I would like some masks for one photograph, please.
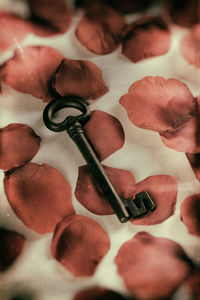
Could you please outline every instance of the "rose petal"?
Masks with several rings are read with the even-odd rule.
[[[170,33],[167,26],[163,20],[159,17],[147,17],[145,16],[127,26],[122,41],[122,54],[131,60],[131,61],[136,62],[152,57],[159,56],[167,53],[170,47]]]
[[[54,231],[56,224],[66,216],[74,214],[75,212],[71,202],[71,192],[69,184],[60,172],[46,164],[41,165],[34,163],[28,163],[23,166],[5,174],[4,183],[5,193],[10,204],[16,214],[26,226],[42,234]]]
[[[186,155],[194,172],[194,173],[199,181],[200,181],[200,153],[193,154],[189,153],[186,153]]]
[[[0,256],[0,271],[3,271],[10,267],[10,266],[16,259],[20,254],[21,253],[24,246],[24,237],[18,233],[1,228],[0,231],[0,249],[1,247]]]
[[[200,46],[199,48],[200,42],[200,24],[198,24],[190,29],[189,33],[181,40],[181,53],[182,55],[188,63],[200,68],[200,63],[199,54]]]
[[[120,98],[120,104],[126,108],[130,121],[137,126],[143,128],[154,130],[159,132],[172,131],[179,129],[193,117],[197,110],[197,106],[196,101],[188,88],[185,84],[174,78],[166,79],[162,77],[146,77],[141,80],[137,81],[131,85],[128,93]]]
[[[125,20],[122,15],[117,12],[111,8],[105,5],[99,1],[90,2],[90,6],[87,9],[86,15],[82,19],[78,24],[76,30],[76,36],[80,43],[84,46],[89,50],[97,54],[106,54],[111,53],[117,49],[119,45],[121,39],[122,31],[125,26]]]
[[[86,133],[98,156],[101,161],[108,157],[110,155],[118,150],[123,147],[125,141],[125,137],[123,128],[121,124],[118,119],[111,115],[102,111],[95,110],[91,112],[91,117],[84,127]]]
[[[31,25],[28,21],[24,20],[17,16],[13,14],[1,11],[0,12],[0,51],[4,51],[8,49],[10,47],[19,43],[24,39],[27,34],[31,32]]]
[[[184,224],[186,225],[189,232],[191,234],[195,235],[200,236],[200,194],[196,194],[186,198],[182,203],[181,206],[181,218]]]
[[[191,266],[190,262],[181,246],[173,241],[165,238],[156,238],[146,232],[139,232],[129,241],[123,244],[118,253],[115,259],[119,274],[122,276],[126,286],[133,295],[134,296],[142,300],[163,299],[169,297],[187,276],[191,270]]]
[[[158,224],[162,222],[174,214],[177,197],[177,192],[178,186],[177,181],[174,177],[166,175],[159,175],[155,176],[151,176],[140,182],[136,184],[136,188],[135,193],[139,193],[143,191],[147,191],[149,195],[156,205],[156,209],[152,212],[150,212],[140,218],[132,219],[131,222],[136,225],[147,225]]]
[[[18,167],[30,161],[35,156],[39,149],[40,143],[40,137],[36,135],[33,129],[27,125],[23,124],[10,124],[0,130],[0,168],[6,170],[12,169],[13,168]]]
[[[187,299],[192,299],[196,300],[200,299],[200,267],[198,268],[196,268],[196,269],[186,281],[184,284],[184,287],[188,290],[190,294],[190,298]]]
[[[52,97],[49,90],[49,85],[52,78],[55,72],[63,57],[56,49],[46,46],[30,46],[19,50],[18,48],[15,52],[14,56],[5,63],[0,67],[0,80],[10,86],[14,89],[20,92],[30,94],[45,101],[50,101]]]
[[[96,65],[89,61],[79,60],[74,60],[64,59],[58,69],[55,75],[53,82],[53,86],[59,94],[63,96],[74,95],[78,96],[84,99],[95,99],[103,95],[108,92],[108,88],[105,83],[102,77],[102,73],[100,69]]]
[[[75,191],[75,195],[78,201],[86,208],[90,211],[96,214],[101,215],[109,215],[114,213],[113,210],[108,201],[99,187],[96,183],[94,179],[89,170],[88,166],[80,166],[79,171],[78,178]],[[133,175],[129,171],[103,166],[108,177],[112,183],[116,190],[118,194],[121,198],[125,199],[132,196],[134,192],[135,188],[135,181]]]
[[[116,292],[105,288],[95,287],[91,288],[88,288],[79,292],[79,293],[75,295],[74,300],[125,300],[125,298]]]
[[[108,251],[110,247],[110,243],[109,238],[106,233],[101,226],[91,219],[84,216],[75,215],[66,218],[57,225],[54,233],[51,250],[52,256],[57,260],[65,267],[75,276],[92,276],[101,260],[105,256]]]
[[[28,0],[29,5],[31,13],[32,29],[32,30],[36,35],[45,36],[51,35],[54,34],[63,33],[69,28],[71,21],[71,12],[67,6],[65,1],[63,0],[58,0],[54,1],[50,0]]]

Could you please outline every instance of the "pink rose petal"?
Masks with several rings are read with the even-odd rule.
[[[195,175],[200,182],[200,153],[193,154],[191,153],[186,153],[186,155],[189,161]]]
[[[1,247],[0,254],[0,271],[3,271],[10,267],[20,254],[21,253],[24,246],[24,242],[25,240],[23,236],[13,231],[8,230],[1,228],[0,231],[0,249]]]
[[[75,212],[71,202],[71,190],[68,183],[61,173],[52,167],[46,164],[41,165],[34,163],[27,163],[26,165],[6,173],[4,180],[4,187],[7,198],[12,208],[16,214],[26,226],[39,233],[43,234],[54,231],[56,224],[65,217],[74,214]]]
[[[51,251],[53,257],[66,268],[75,276],[92,276],[101,260],[105,256],[108,251],[110,247],[110,242],[108,236],[101,226],[91,219],[84,216],[76,215],[66,218],[57,225],[54,234],[52,242]]]
[[[96,110],[91,113],[91,118],[84,127],[86,133],[98,156],[101,161],[103,160],[116,151],[123,147],[125,141],[125,137],[123,129],[121,124],[118,119],[111,115],[102,111]]]
[[[10,124],[0,130],[0,169],[7,170],[18,167],[30,161],[35,156],[39,149],[40,143],[40,137],[36,135],[33,129],[27,125],[23,124]]]
[[[122,54],[131,60],[131,61],[136,62],[149,58],[162,55],[168,52],[170,45],[170,33],[167,26],[163,20],[159,17],[147,17],[145,16],[129,25],[127,27],[123,36],[122,43]]]
[[[94,287],[92,288],[88,288],[79,292],[75,295],[74,300],[125,300],[125,298],[116,292],[105,288],[98,287]]]
[[[147,191],[151,198],[154,202],[156,206],[155,210],[148,213],[140,218],[133,219],[131,220],[132,224],[137,225],[146,225],[159,224],[174,214],[176,204],[177,196],[178,185],[176,180],[174,177],[167,175],[159,175],[155,176],[151,176],[140,182],[136,184],[136,188],[135,193],[139,193],[143,191]]]
[[[139,232],[129,241],[123,244],[118,253],[115,260],[119,273],[122,277],[126,286],[135,298],[143,300],[150,300],[165,299],[169,297],[178,287],[189,274],[191,270],[191,264],[189,260],[181,246],[173,241],[165,238],[156,238],[146,232]]]
[[[80,166],[79,171],[78,178],[75,191],[75,195],[78,201],[86,208],[90,211],[96,214],[101,215],[109,215],[114,213],[113,210],[108,201],[99,187],[96,183],[94,179],[89,170],[88,166]],[[134,192],[135,188],[135,181],[133,175],[128,171],[104,166],[105,172],[115,188],[118,194],[121,198],[125,199],[132,196]]]
[[[64,59],[58,69],[54,77],[53,86],[59,94],[63,96],[74,95],[78,96],[84,99],[95,99],[103,95],[108,92],[108,88],[105,83],[102,77],[102,73],[100,69],[93,63],[89,61],[79,60],[74,60]]]
[[[181,40],[181,53],[184,58],[188,63],[193,65],[196,67],[200,68],[200,60],[199,56],[200,46],[200,24],[198,24],[196,25],[190,29],[189,33]]]
[[[30,94],[45,101],[50,101],[52,98],[49,89],[50,82],[55,72],[63,57],[56,49],[46,46],[30,46],[20,50],[16,49],[14,56],[5,63],[0,67],[0,80],[10,86],[14,89],[20,92]]]
[[[186,225],[189,232],[191,234],[195,235],[200,236],[200,194],[196,194],[186,198],[182,203],[181,206],[181,218],[184,224]]]

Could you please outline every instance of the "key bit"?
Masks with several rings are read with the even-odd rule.
[[[118,218],[122,223],[127,222],[131,218],[139,217],[145,214],[150,210],[155,210],[155,204],[146,191],[141,192],[135,195],[135,199],[131,198],[125,199],[121,199],[110,181],[93,148],[93,147],[87,137],[83,127],[90,118],[91,115],[88,104],[83,100],[76,96],[68,96],[70,97],[57,99],[50,102],[46,107],[44,111],[43,116],[44,123],[48,129],[56,132],[60,132],[66,130],[71,139],[72,139],[79,149],[83,157],[87,163],[94,178],[106,197]],[[52,120],[58,110],[69,107],[70,108],[75,108],[79,110],[82,114],[75,116],[68,116],[61,122],[57,123]]]

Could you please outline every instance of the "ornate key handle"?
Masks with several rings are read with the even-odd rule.
[[[109,202],[118,218],[122,223],[127,222],[130,218],[137,217],[141,216],[145,214],[150,210],[155,210],[155,205],[154,203],[146,191],[140,193],[135,195],[135,199],[130,198],[126,199],[121,199],[107,176],[104,169],[99,160],[90,142],[87,137],[85,132],[82,126],[90,119],[91,114],[88,106],[85,101],[78,97],[74,96],[68,96],[70,97],[58,99],[51,102],[47,105],[44,111],[43,116],[44,123],[48,129],[56,132],[60,132],[66,130],[69,135],[78,147],[89,167],[91,172],[99,186],[104,193],[106,198]],[[64,121],[57,123],[53,121],[53,118],[57,112],[64,108],[75,108],[79,110],[83,113],[77,116],[67,116]]]

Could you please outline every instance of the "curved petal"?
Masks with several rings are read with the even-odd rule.
[[[147,191],[151,198],[154,202],[157,208],[152,212],[150,212],[140,218],[132,219],[131,223],[135,225],[147,225],[158,224],[162,222],[174,214],[176,204],[177,196],[178,185],[177,181],[174,177],[167,175],[159,175],[155,176],[151,176],[140,182],[136,184],[136,188],[135,193],[139,193],[143,191]]]
[[[123,147],[125,139],[124,131],[121,124],[118,119],[111,115],[102,111],[94,110],[91,115],[91,117],[84,127],[86,133],[98,156],[101,161],[103,160],[116,151]]]
[[[186,153],[186,155],[189,161],[195,175],[200,182],[200,153],[193,154],[191,153]]]
[[[159,132],[172,131],[179,129],[193,117],[197,110],[197,106],[196,101],[188,88],[185,84],[174,78],[166,79],[162,77],[146,77],[141,80],[137,81],[131,85],[127,94],[120,98],[120,104],[124,106],[127,111],[130,121],[137,126],[143,128],[154,130]]]
[[[89,170],[88,166],[80,166],[79,171],[78,178],[75,191],[75,195],[78,201],[86,208],[90,211],[96,214],[101,215],[109,215],[114,213],[112,208],[101,190],[95,181]],[[103,166],[108,177],[116,190],[118,194],[121,198],[125,199],[132,196],[135,190],[135,181],[133,175],[129,171]]]
[[[123,36],[122,43],[122,54],[128,58],[135,63],[144,59],[162,55],[167,53],[170,47],[170,33],[167,26],[163,20],[159,17],[143,17],[138,20],[127,26],[127,27]]]
[[[14,56],[5,63],[0,67],[0,80],[10,86],[14,89],[20,92],[30,94],[45,101],[50,101],[52,98],[49,88],[50,82],[53,76],[63,57],[56,49],[46,46],[30,46],[20,50],[16,49]]]
[[[108,88],[105,83],[102,77],[102,73],[100,69],[93,63],[89,61],[79,60],[74,60],[64,59],[59,67],[56,72],[54,77],[53,84],[54,89],[62,96],[75,95],[80,97],[84,99],[91,99],[93,100],[100,97],[108,92]]]
[[[65,217],[74,214],[75,212],[71,202],[71,190],[68,183],[61,173],[54,168],[46,164],[41,165],[34,163],[27,163],[26,165],[6,173],[4,180],[4,187],[7,198],[12,208],[16,214],[26,226],[39,233],[42,234],[53,232],[57,223]]]
[[[191,28],[189,32],[181,41],[181,53],[184,58],[188,63],[200,68],[199,48],[200,40],[200,24],[197,24],[197,25]]]
[[[116,292],[105,288],[98,287],[94,287],[92,288],[88,288],[79,292],[75,295],[74,300],[125,300],[125,298]]]
[[[40,143],[40,137],[36,135],[33,129],[27,125],[23,124],[10,124],[0,130],[0,169],[7,170],[18,167],[32,160],[33,157],[35,156],[39,149]]]
[[[189,232],[190,233],[194,235],[200,236],[200,194],[196,194],[186,198],[182,203],[181,206],[181,218],[184,224],[186,225]]]
[[[56,227],[53,238],[52,242],[51,251],[53,257],[66,268],[75,276],[92,276],[101,260],[105,256],[108,251],[110,247],[110,242],[108,236],[101,226],[91,219],[84,216],[75,215],[66,218],[59,223]]]
[[[13,231],[8,230],[1,228],[0,231],[0,243],[1,247],[0,264],[0,271],[3,271],[10,267],[14,261],[15,261],[22,251],[24,246],[24,242],[25,240],[23,236]]]
[[[200,297],[200,267],[197,267],[191,275],[186,281],[183,286],[186,288],[189,293],[190,297],[190,298],[187,299],[199,299]]]
[[[134,296],[142,300],[148,300],[153,299],[155,300],[168,298],[189,274],[191,270],[191,264],[189,260],[181,246],[173,241],[165,238],[156,238],[146,232],[139,232],[130,240],[122,245],[115,259],[119,274],[121,275],[126,286],[133,295]]]

